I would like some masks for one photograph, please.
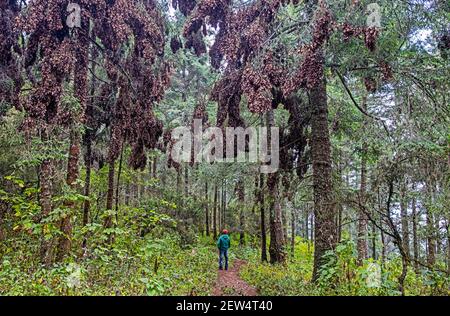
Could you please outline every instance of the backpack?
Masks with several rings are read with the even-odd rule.
[[[219,249],[226,249],[230,248],[230,239],[228,235],[222,235],[219,239],[217,245]]]

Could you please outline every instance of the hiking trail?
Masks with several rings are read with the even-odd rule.
[[[256,289],[240,278],[239,274],[241,267],[248,263],[243,260],[235,259],[233,262],[228,271],[222,270],[218,270],[218,274],[215,286],[212,292],[212,296],[257,296],[258,294]]]

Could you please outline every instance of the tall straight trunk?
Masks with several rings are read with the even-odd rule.
[[[89,49],[90,43],[86,36],[77,35],[78,46],[75,53],[77,61],[75,64],[73,76],[74,84],[74,91],[75,97],[79,100],[80,104],[81,112],[76,114],[73,120],[78,123],[86,113],[88,85],[88,77]],[[67,184],[72,190],[76,190],[76,183],[79,176],[78,162],[80,158],[81,136],[77,126],[74,125],[70,134],[70,143],[68,159],[67,174],[66,180]],[[71,245],[72,225],[71,220],[76,211],[76,204],[72,201],[68,201],[64,203],[69,210],[61,220],[60,225],[60,229],[62,234],[59,239],[56,259],[58,262],[63,260],[70,250]],[[84,32],[89,34],[89,29],[90,23],[89,19],[85,17],[81,17],[81,27]]]
[[[85,142],[86,146],[85,167],[86,171],[84,185],[84,196],[88,198],[84,201],[83,208],[83,220],[82,225],[85,226],[89,223],[90,203],[89,197],[90,197],[91,172],[92,164],[92,136],[90,131],[87,131],[85,138],[86,138]],[[83,241],[83,248],[85,248],[87,240],[85,238]]]
[[[209,218],[209,206],[208,187],[208,181],[205,181],[205,235],[208,236],[210,235]]]
[[[373,224],[371,225],[372,231],[371,230],[372,251],[372,258],[375,260],[377,260],[376,240],[376,228],[375,224]]]
[[[225,229],[226,223],[226,184],[226,180],[223,180],[222,183],[222,200],[221,206],[222,204],[221,211],[221,229]]]
[[[337,241],[340,242],[342,238],[342,226],[343,214],[344,206],[342,201],[339,201],[336,206],[338,211],[337,218]],[[338,171],[337,169],[338,175],[338,185],[343,185],[343,169],[344,167],[342,161],[343,160],[342,155],[343,157],[342,151],[338,149],[338,161],[337,166],[338,164]]]
[[[436,257],[440,257],[440,256],[442,253],[443,249],[442,245],[442,241],[439,235],[439,230],[441,219],[439,214],[435,214],[434,217],[434,229],[435,233],[434,234],[434,238],[436,245]]]
[[[74,115],[73,120],[78,123],[85,114],[87,100],[88,84],[89,40],[84,36],[79,35],[77,40],[79,45],[76,50],[75,54],[77,60],[73,74],[74,86],[74,93],[80,104],[81,112]],[[76,183],[79,176],[78,164],[80,156],[80,150],[81,136],[77,126],[73,125],[70,135],[70,143],[66,181],[68,186],[74,190],[76,187]],[[63,260],[70,250],[71,245],[72,225],[71,221],[72,217],[75,213],[76,203],[68,201],[64,203],[69,210],[61,220],[60,225],[60,229],[62,234],[59,239],[56,260],[59,262]],[[81,27],[84,32],[89,34],[89,20],[85,17],[81,17]]]
[[[417,274],[419,270],[419,263],[418,265],[419,255],[419,248],[417,230],[418,220],[417,215],[416,204],[416,200],[415,196],[412,200],[412,227],[413,233],[412,231],[413,237],[413,249],[414,267]]]
[[[407,190],[406,183],[402,183],[401,185],[400,194],[400,210],[401,218],[402,234],[403,248],[406,255],[410,258],[409,227],[409,220],[407,212],[408,203],[407,196]]]
[[[286,199],[284,198],[282,198],[281,209],[281,214],[283,233],[283,238],[286,244],[287,244],[288,238],[288,219],[286,203]]]
[[[4,228],[4,217],[6,213],[5,205],[0,204],[0,242],[4,241],[6,238],[6,232]]]
[[[156,156],[153,158],[152,169],[152,178],[157,179],[157,169],[158,159]]]
[[[184,182],[184,192],[186,199],[189,195],[189,174],[188,165],[187,163],[185,167]]]
[[[330,250],[334,250],[337,243],[337,230],[335,222],[335,208],[333,195],[332,178],[331,149],[328,122],[328,112],[327,95],[325,77],[320,83],[310,90],[310,101],[312,108],[311,145],[313,172],[314,212],[314,239],[315,243],[314,256],[313,280],[317,281],[321,268],[326,262],[324,258],[325,253]]]
[[[47,218],[52,211],[53,207],[52,203],[53,177],[53,172],[54,164],[53,160],[47,158],[42,161],[40,169],[40,175],[39,179],[40,185],[40,200],[41,212],[40,216],[41,220]],[[43,232],[41,241],[40,252],[40,262],[46,266],[49,266],[52,262],[52,243],[51,239],[46,238],[45,233],[49,224],[45,223],[43,226]],[[41,138],[44,143],[49,141],[49,136],[48,131],[44,129],[41,133]]]
[[[181,193],[181,170],[177,170],[177,181],[176,179],[177,192]]]
[[[214,188],[214,197],[213,216],[213,234],[214,240],[216,240],[218,235],[217,232],[217,217],[218,199],[218,188],[217,183],[215,183]]]
[[[304,222],[305,226],[304,233],[304,237],[308,242],[309,240],[309,207],[306,203],[305,208],[305,214]]]
[[[118,222],[119,201],[120,185],[121,176],[122,170],[123,158],[124,146],[124,142],[122,142],[122,146],[120,154],[119,161],[118,171],[116,187],[115,198],[115,212],[116,222]]]
[[[427,178],[426,185],[426,189],[428,197],[428,202],[426,208],[426,213],[427,235],[427,261],[428,265],[433,266],[436,260],[436,242],[435,238],[434,215],[431,210],[431,205],[433,205],[435,201],[434,196],[435,188],[434,175],[434,169],[432,163],[428,163],[426,166],[426,173]]]
[[[291,212],[291,252],[292,256],[294,256],[295,246],[296,228],[296,214],[295,209],[296,208],[292,207]]]
[[[165,162],[161,163],[161,184],[163,189],[165,189],[166,185],[166,180],[167,174],[166,170],[167,166],[167,163],[163,163]]]
[[[433,215],[428,208],[426,213],[427,231],[427,264],[431,266],[435,264],[435,260],[436,244],[434,238],[434,226]]]
[[[109,162],[108,183],[108,187],[106,203],[106,209],[108,213],[109,214],[105,217],[104,224],[104,228],[108,229],[113,227],[113,219],[111,214],[113,207],[114,193],[115,171],[115,160],[113,160]],[[111,243],[112,241],[112,234],[109,234],[108,238],[108,242]]]
[[[240,234],[239,243],[241,246],[245,244],[245,214],[244,210],[245,202],[245,194],[244,181],[241,179],[239,179],[236,189],[239,205],[239,226]]]
[[[56,259],[57,262],[61,262],[64,258],[66,254],[70,251],[71,243],[72,226],[71,219],[72,214],[75,207],[75,203],[71,201],[65,202],[68,212],[61,220],[60,225],[60,229],[62,234],[59,239],[57,252]],[[80,143],[79,134],[76,130],[71,133],[69,155],[67,170],[67,177],[66,181],[69,187],[75,189],[76,182],[78,178],[79,171],[78,168],[78,164],[80,153]]]
[[[82,227],[86,226],[89,222],[90,204],[90,199],[89,201],[90,193],[91,180],[92,158],[92,144],[94,135],[93,134],[92,124],[93,122],[93,106],[96,84],[96,77],[92,74],[90,84],[90,99],[86,102],[85,117],[86,121],[85,124],[86,128],[84,138],[84,144],[86,148],[85,159],[85,169],[86,169],[84,185],[84,196],[88,198],[83,202],[83,216]],[[94,75],[96,71],[96,66],[95,57],[96,57],[94,45],[90,45],[91,71]],[[87,239],[85,235],[82,244],[82,248],[85,249],[87,245]]]
[[[343,216],[343,205],[340,203],[338,206],[338,213],[337,218],[338,216],[337,225],[337,241],[340,242],[342,238],[342,234]]]
[[[183,206],[183,200],[184,199],[180,198],[182,190],[181,180],[182,167],[180,167],[180,168],[176,170],[177,174],[176,182],[178,197],[180,206]],[[178,207],[176,213],[178,214]]]
[[[358,238],[357,242],[358,258],[358,264],[362,266],[363,260],[367,259],[368,248],[367,245],[367,239],[368,221],[366,213],[366,195],[367,173],[367,154],[368,148],[367,142],[363,141],[362,147],[362,151],[360,179],[360,208],[358,216],[358,233],[357,231]],[[367,112],[367,96],[365,96],[362,105],[363,109]],[[367,120],[364,121],[367,122]]]
[[[448,220],[447,222],[447,274],[449,274],[450,276],[450,223]]]
[[[269,194],[270,204],[269,222],[270,236],[269,255],[270,253],[270,263],[274,264],[277,263],[286,263],[285,242],[282,218],[282,211],[280,199],[279,184],[279,172],[270,174],[268,177],[267,184]],[[271,111],[267,113],[267,126],[269,129],[275,125],[274,112]],[[271,144],[271,139],[268,139],[268,143]]]
[[[220,236],[220,233],[222,225],[222,208],[223,204],[222,203],[223,193],[222,188],[218,188],[218,195],[217,199],[218,199],[217,205],[218,203],[217,214],[217,222],[218,232]]]
[[[130,182],[128,182],[125,189],[125,205],[128,206],[130,205],[131,190],[131,186]]]
[[[261,260],[262,262],[266,262],[268,261],[267,254],[267,248],[266,227],[265,205],[264,184],[264,175],[260,173],[260,183],[259,196],[260,214],[260,218],[261,240]]]

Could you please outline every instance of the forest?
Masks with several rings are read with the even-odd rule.
[[[0,296],[448,296],[450,292],[450,0],[0,0]],[[222,248],[224,235],[230,241],[226,252]]]

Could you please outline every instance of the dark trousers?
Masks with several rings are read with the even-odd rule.
[[[223,267],[223,258],[225,258],[225,270],[228,270],[228,249],[220,249],[219,252],[219,269],[222,269]]]

